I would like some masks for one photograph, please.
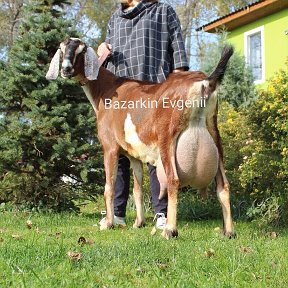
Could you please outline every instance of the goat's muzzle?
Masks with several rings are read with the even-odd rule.
[[[74,71],[73,67],[67,66],[69,67],[65,66],[67,67],[62,67],[61,72],[61,76],[64,78],[71,78],[73,75]]]

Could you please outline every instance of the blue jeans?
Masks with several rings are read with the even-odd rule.
[[[115,187],[114,210],[115,215],[121,217],[125,217],[126,213],[126,208],[129,195],[130,177],[130,161],[126,156],[120,155],[118,163],[118,169]],[[153,165],[148,164],[149,173],[150,177],[150,184],[152,205],[155,213],[162,213],[167,214],[167,208],[168,200],[167,195],[160,200],[158,199],[160,191],[160,185],[157,176],[156,171],[156,167],[152,166]]]

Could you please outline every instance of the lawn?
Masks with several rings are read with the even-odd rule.
[[[183,220],[179,220],[179,238],[168,241],[161,238],[159,231],[154,235],[150,234],[152,227],[152,215],[148,216],[148,225],[144,228],[136,230],[132,228],[133,218],[133,212],[129,213],[127,227],[106,231],[99,231],[99,227],[92,225],[98,222],[101,216],[98,210],[84,208],[80,214],[69,213],[63,214],[44,214],[24,212],[0,212],[0,287],[129,287],[247,287],[288,287],[288,233],[284,230],[276,230],[277,234],[264,232],[252,223],[236,222],[237,239],[225,239],[219,231],[222,221],[198,221],[188,222]]]

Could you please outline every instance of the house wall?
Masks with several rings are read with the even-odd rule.
[[[284,63],[288,60],[288,35],[284,34],[286,30],[288,34],[288,9],[284,9],[284,10],[253,22],[249,24],[240,27],[228,33],[228,41],[234,45],[237,51],[244,55],[244,33],[248,31],[264,25],[264,38],[265,72],[265,79],[266,81],[273,76],[276,71],[284,67]]]

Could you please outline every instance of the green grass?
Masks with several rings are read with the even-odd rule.
[[[145,228],[136,230],[131,228],[133,223],[132,212],[128,218],[128,228],[103,231],[91,225],[99,221],[100,215],[84,209],[81,215],[69,214],[57,214],[53,215],[18,212],[0,212],[0,287],[118,287],[232,287],[288,287],[288,231],[276,231],[280,234],[276,239],[272,239],[257,228],[254,224],[242,222],[237,223],[236,228],[238,237],[234,239],[226,239],[213,229],[222,225],[220,221],[197,221],[191,222],[179,221],[179,238],[168,241],[162,238],[159,233],[153,236],[149,234],[152,228],[152,217],[148,217],[148,224]],[[79,261],[70,259],[67,255],[68,251],[81,252],[82,256]],[[78,245],[79,236],[95,241],[89,245]],[[210,258],[203,254],[211,248],[216,252]],[[33,223],[32,229],[26,228],[26,222],[29,218]],[[12,238],[18,235],[22,238]]]

